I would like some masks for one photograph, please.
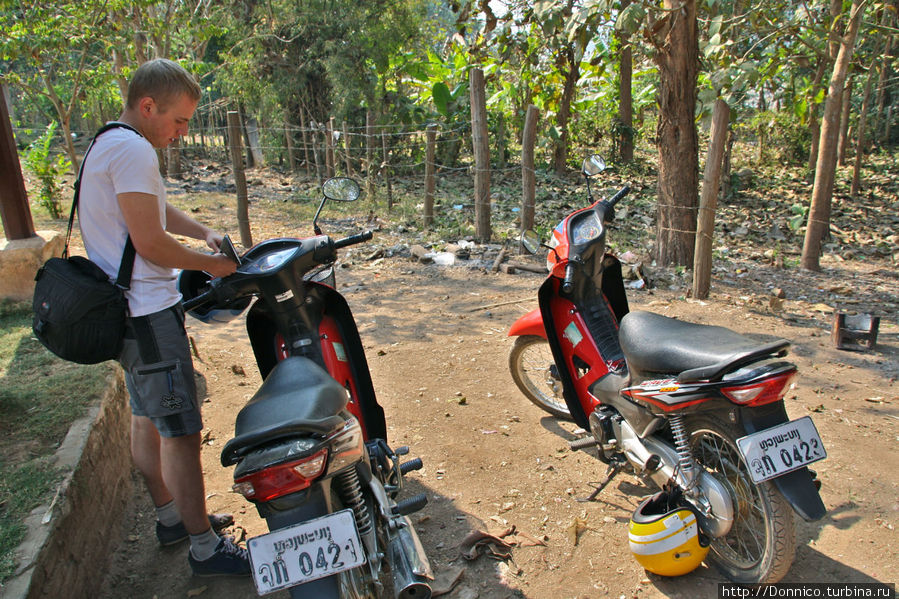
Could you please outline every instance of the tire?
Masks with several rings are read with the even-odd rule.
[[[734,520],[731,530],[724,536],[712,540],[707,561],[733,582],[742,584],[775,583],[787,573],[794,559],[796,547],[794,514],[790,504],[770,481],[753,483],[747,466],[737,448],[735,440],[745,434],[741,429],[713,416],[702,415],[689,418],[686,422],[694,459],[727,488],[734,506]]]
[[[558,418],[572,420],[572,418],[562,393],[562,383],[557,373],[550,346],[546,339],[538,336],[529,335],[517,337],[509,356],[509,366],[513,380],[524,395],[538,407]]]

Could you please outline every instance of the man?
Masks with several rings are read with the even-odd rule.
[[[219,278],[235,272],[235,264],[220,253],[209,254],[184,247],[171,234],[203,240],[217,253],[222,236],[168,204],[155,150],[164,148],[186,133],[202,92],[194,79],[176,63],[161,59],[144,63],[134,74],[120,121],[134,129],[114,128],[98,137],[83,164],[79,220],[88,257],[115,279],[129,234],[136,252],[130,290],[126,292],[130,312],[124,348],[119,360],[124,369],[132,407],[131,451],[136,466],[144,478],[157,511],[157,537],[164,546],[190,539],[189,563],[195,576],[249,575],[248,553],[227,537],[221,539],[216,532],[234,521],[229,515],[207,515],[200,454],[202,425],[190,351],[184,328],[184,314],[176,283],[177,269],[203,270]]]

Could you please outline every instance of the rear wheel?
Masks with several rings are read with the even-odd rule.
[[[737,448],[735,440],[744,435],[742,429],[712,416],[696,416],[687,421],[693,458],[728,490],[734,509],[734,520],[730,531],[722,537],[713,539],[707,560],[732,581],[743,584],[774,583],[781,579],[791,567],[795,552],[795,527],[792,509],[788,502],[771,482],[753,483],[747,466]]]
[[[529,335],[517,338],[510,353],[509,360],[510,371],[514,381],[523,394],[534,404],[549,413],[559,418],[571,420],[571,416],[562,392],[562,383],[547,339],[537,336]]]

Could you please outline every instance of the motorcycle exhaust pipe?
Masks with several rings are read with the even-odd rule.
[[[387,554],[389,560],[394,583],[394,590],[396,599],[430,599],[431,595],[430,581],[434,579],[431,567],[422,545],[408,518],[404,516],[396,521],[401,525],[392,535],[388,543]]]

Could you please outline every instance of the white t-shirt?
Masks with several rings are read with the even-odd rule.
[[[158,158],[151,144],[133,131],[123,128],[116,128],[105,132],[97,139],[84,161],[78,211],[79,223],[88,257],[105,271],[113,282],[117,276],[128,232],[117,198],[119,193],[137,192],[154,195],[159,208],[160,224],[165,230],[166,193],[163,179],[159,173]],[[177,270],[158,266],[136,254],[130,289],[126,293],[131,317],[142,316],[168,308],[180,301],[181,296],[177,289]]]

